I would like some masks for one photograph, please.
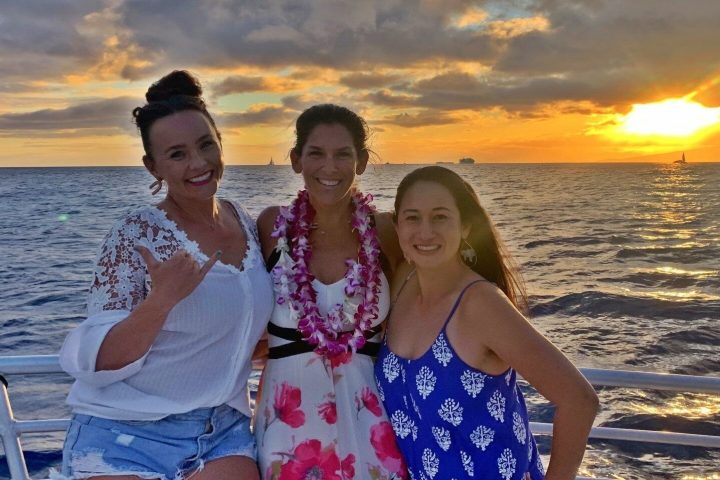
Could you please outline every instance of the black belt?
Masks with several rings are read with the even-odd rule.
[[[277,359],[314,351],[316,347],[305,341],[301,334],[297,329],[282,327],[270,322],[267,328],[269,334],[292,342],[269,348],[268,355],[270,359]],[[376,357],[379,351],[380,343],[367,341],[364,346],[356,351],[355,353]],[[381,331],[381,327],[377,326],[363,333],[366,339],[371,338]]]

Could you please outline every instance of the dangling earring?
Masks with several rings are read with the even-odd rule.
[[[460,253],[462,257],[466,264],[473,266],[477,263],[477,254],[474,248],[467,241],[467,239],[463,238],[462,241]]]
[[[403,251],[403,256],[406,263],[411,266],[414,266],[414,263],[412,259]]]
[[[152,196],[153,195],[155,195],[160,192],[163,186],[163,179],[161,178],[157,178],[150,186]]]

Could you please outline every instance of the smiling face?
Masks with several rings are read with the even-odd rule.
[[[343,126],[339,124],[320,124],[313,128],[299,154],[295,151],[291,152],[291,157],[293,168],[296,173],[302,173],[306,187],[314,204],[330,206],[337,204],[348,197],[356,175],[363,174],[369,157],[367,151],[357,152],[350,132]]]
[[[428,181],[418,181],[407,189],[398,208],[396,225],[400,246],[407,260],[415,263],[417,267],[435,267],[459,261],[458,253],[462,239],[468,235],[470,228],[462,225],[460,212],[450,192],[443,186],[437,183]]]
[[[185,110],[159,119],[152,124],[149,135],[151,143],[152,161],[146,163],[153,175],[166,181],[168,186],[168,195],[177,199],[198,200],[212,198],[216,193],[224,168],[220,143],[215,130],[202,112],[191,110]]]

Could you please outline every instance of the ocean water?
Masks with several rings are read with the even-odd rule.
[[[453,167],[475,187],[521,269],[530,295],[532,322],[579,366],[720,376],[720,164],[665,165],[661,164],[496,164]],[[140,168],[111,168],[0,169],[0,355],[56,354],[67,332],[83,320],[85,298],[97,249],[108,228],[128,210],[157,200],[149,195],[150,175]],[[598,390],[603,406],[595,425],[720,435],[720,397],[708,395],[604,388]],[[720,450],[593,440],[589,444],[581,474],[630,479],[720,479]],[[238,200],[255,216],[267,205],[286,204],[301,186],[301,179],[286,166],[230,166],[226,172],[220,195]],[[10,393],[16,416],[21,419],[68,417],[63,401],[71,380],[60,375],[27,378],[11,377]],[[373,193],[380,210],[390,210],[398,182],[414,165],[376,165],[361,178],[361,189]],[[32,476],[42,475],[60,462],[61,434],[26,435],[22,439]],[[533,421],[552,421],[552,408],[533,393],[528,399]],[[7,470],[0,456],[0,478],[7,478]],[[550,442],[541,440],[546,455]]]

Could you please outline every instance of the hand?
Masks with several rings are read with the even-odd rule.
[[[206,275],[221,256],[222,252],[218,251],[200,268],[193,257],[186,250],[180,250],[167,260],[163,262],[157,260],[147,248],[136,245],[135,250],[142,256],[147,266],[152,282],[152,296],[172,308],[191,293],[202,281]]]

